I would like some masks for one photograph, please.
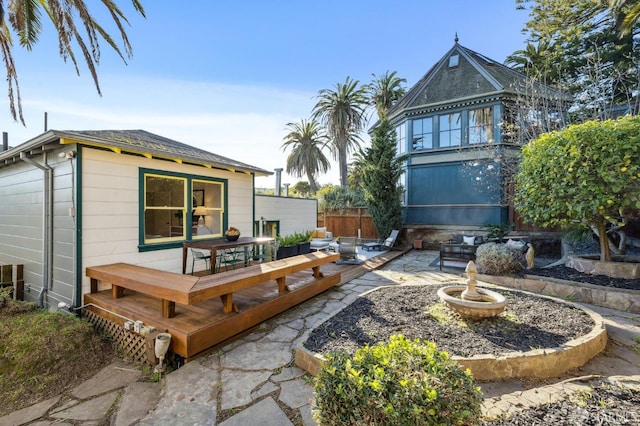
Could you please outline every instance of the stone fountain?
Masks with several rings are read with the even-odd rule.
[[[507,304],[506,298],[500,294],[487,289],[477,288],[477,269],[474,262],[470,261],[465,270],[468,277],[466,286],[458,285],[444,287],[438,290],[438,296],[447,306],[455,311],[464,318],[477,319],[494,317],[501,313],[505,308]]]

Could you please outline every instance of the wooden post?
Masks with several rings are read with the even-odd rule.
[[[24,279],[23,275],[24,265],[18,264],[16,267],[16,271],[15,292],[15,296],[16,300],[23,301],[24,299]]]

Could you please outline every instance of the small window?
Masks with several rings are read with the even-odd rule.
[[[412,144],[411,149],[414,150],[433,149],[433,120],[431,116],[426,118],[419,119],[412,121]]]
[[[406,130],[405,123],[403,123],[396,127],[396,135],[397,149],[397,153],[398,155],[403,154],[406,150]]]
[[[456,146],[460,146],[462,133],[461,116],[460,111],[455,113],[451,113],[439,116],[439,147],[444,148]]]
[[[179,244],[183,241],[201,238],[213,238],[222,237],[227,220],[226,213],[226,197],[227,185],[226,180],[213,178],[199,177],[168,172],[140,169],[140,189],[141,193],[140,216],[140,246],[151,245],[155,247],[167,247],[171,245]]]
[[[455,54],[457,55],[451,55],[449,58],[449,68],[454,68],[458,66],[459,64],[459,55]]]

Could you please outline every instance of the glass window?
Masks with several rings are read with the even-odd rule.
[[[474,144],[489,143],[494,141],[493,128],[493,116],[491,107],[469,110],[468,136],[469,144]]]
[[[433,149],[433,120],[431,116],[427,118],[413,120],[412,125],[412,150]]]
[[[406,151],[406,127],[405,123],[402,124],[396,127],[397,152],[399,154],[397,155],[402,154]]]
[[[197,224],[196,233],[197,236],[205,236],[209,238],[216,237],[222,237],[224,213],[223,203],[224,197],[222,182],[212,182],[194,179],[192,184],[193,190],[193,215],[192,219],[193,223]]]
[[[439,116],[439,147],[443,148],[447,147],[460,146],[461,142],[462,129],[461,120],[461,112],[457,112]]]
[[[185,210],[185,195],[187,191],[187,179],[184,178],[147,174],[144,180],[144,242],[152,242],[169,241],[173,239],[179,239],[183,238],[184,232],[173,227],[174,222],[184,221]]]
[[[226,221],[225,202],[226,181],[222,180],[177,175],[172,173],[166,175],[156,171],[146,171],[141,169],[141,176],[144,194],[141,214],[142,218],[141,244],[170,243],[193,239],[222,237]]]

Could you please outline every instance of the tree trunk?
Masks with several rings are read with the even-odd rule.
[[[546,266],[543,268],[550,268],[555,266],[566,265],[569,259],[569,255],[574,254],[573,248],[572,244],[568,241],[562,237],[561,242],[561,259]]]
[[[598,233],[600,245],[600,260],[604,262],[611,262],[611,257],[609,241],[607,237],[606,226],[605,222],[600,222],[596,225]]]
[[[604,234],[601,233],[600,225],[591,224],[590,227],[595,235],[599,238],[602,248],[602,242],[603,240],[607,243],[608,248],[607,252],[610,252],[619,255],[623,253],[621,249],[608,237],[606,230],[606,225],[604,222],[602,225]],[[605,235],[602,238],[601,235]],[[626,237],[625,240],[626,242]]]

